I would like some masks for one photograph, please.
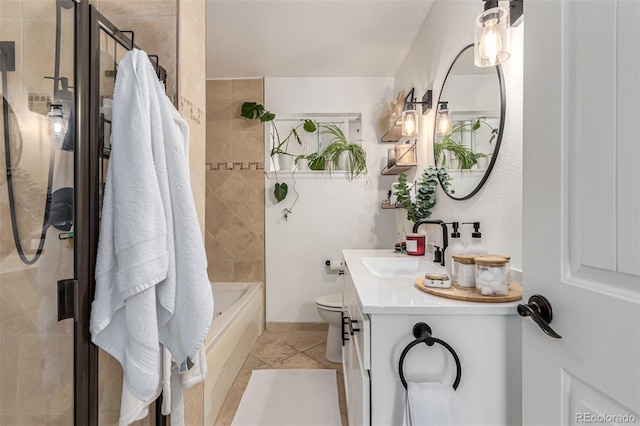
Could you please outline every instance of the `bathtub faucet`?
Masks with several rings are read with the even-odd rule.
[[[441,226],[443,234],[442,241],[442,253],[440,262],[441,266],[445,266],[445,251],[448,246],[448,228],[446,223],[441,220],[435,219],[421,219],[414,224],[412,232],[417,234],[418,229],[421,225],[428,224],[436,224]]]

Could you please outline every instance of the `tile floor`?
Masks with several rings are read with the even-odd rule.
[[[329,368],[337,370],[337,381],[341,415],[343,426],[348,426],[342,365],[332,363],[326,360],[324,356],[326,341],[327,324],[269,324],[267,329],[258,339],[227,395],[214,426],[226,426],[230,425],[240,402],[241,397],[250,378],[251,371],[255,369],[325,369]]]

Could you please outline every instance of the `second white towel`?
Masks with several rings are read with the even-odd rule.
[[[403,426],[452,426],[457,425],[456,395],[452,386],[431,382],[416,383],[408,381],[403,414]]]

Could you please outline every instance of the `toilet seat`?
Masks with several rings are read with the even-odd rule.
[[[342,293],[331,293],[333,294],[324,295],[319,297],[315,300],[315,304],[322,309],[334,311],[342,311]]]

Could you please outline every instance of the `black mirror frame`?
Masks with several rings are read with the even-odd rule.
[[[444,189],[440,177],[438,178],[445,194],[452,199],[461,201],[469,199],[479,192],[487,180],[493,168],[499,152],[503,135],[504,129],[506,109],[506,92],[503,73],[501,65],[497,64],[495,67],[497,73],[500,89],[501,106],[500,107],[500,120],[498,134],[495,142],[496,144],[488,166],[480,181],[472,191],[463,197],[456,197]],[[448,70],[442,85],[436,105],[440,103],[443,90],[450,72],[460,56],[468,49],[473,49],[474,45],[470,44],[461,49],[452,62]],[[436,127],[434,122],[434,135],[433,140],[434,146],[436,139]],[[433,119],[436,119],[437,113]]]

